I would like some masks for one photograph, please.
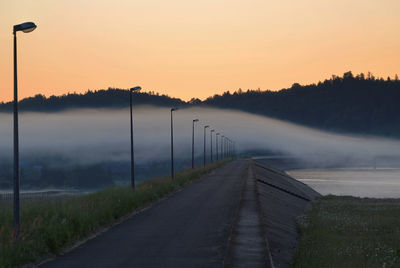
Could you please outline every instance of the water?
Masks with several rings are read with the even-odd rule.
[[[307,184],[315,190],[324,195],[330,194],[339,195],[348,195],[360,197],[385,198],[400,198],[400,168],[337,168],[333,169],[302,169],[286,171],[289,175]]]

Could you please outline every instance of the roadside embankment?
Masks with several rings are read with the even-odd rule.
[[[312,202],[321,195],[306,185],[294,179],[285,173],[274,168],[261,161],[253,160],[252,165],[259,199],[262,224],[265,236],[265,240],[269,254],[266,258],[270,260],[270,267],[290,267],[294,255],[298,244],[299,236],[296,218],[304,213],[307,209],[311,208]]]
[[[268,161],[264,161],[260,159],[249,160],[247,175],[244,179],[244,184],[239,209],[236,216],[229,242],[228,250],[224,262],[224,267],[267,267],[271,268],[280,267],[290,267],[298,244],[299,236],[296,218],[304,214],[305,210],[310,208],[313,201],[321,195],[306,185],[292,178],[287,174],[268,165]]]
[[[272,258],[274,267],[304,267],[308,268],[337,267],[400,267],[400,199],[359,198],[350,196],[321,196],[309,187],[275,168],[286,169],[296,167],[297,161],[292,159],[281,161],[281,159],[255,159],[254,164],[261,207],[266,234],[266,238]]]

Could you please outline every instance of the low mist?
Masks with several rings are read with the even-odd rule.
[[[237,111],[221,109],[196,107],[174,111],[174,132],[175,154],[178,169],[190,167],[191,157],[192,119],[197,118],[201,121],[195,124],[195,142],[196,164],[202,164],[203,150],[203,126],[207,125],[236,142],[237,153],[278,153],[288,155],[323,164],[371,163],[379,158],[400,158],[400,141],[375,137],[369,137],[333,134],[265,117]],[[81,109],[54,113],[34,113],[30,112],[20,113],[20,146],[22,169],[26,163],[40,158],[50,162],[53,167],[61,167],[65,169],[69,166],[94,165],[109,162],[119,162],[128,163],[130,140],[129,109]],[[165,170],[170,157],[170,108],[146,106],[136,106],[134,110],[135,163],[140,167],[152,162],[164,163]],[[11,171],[12,147],[12,114],[0,114],[0,159]],[[208,128],[206,136],[207,142],[207,161],[210,157],[210,133]],[[215,135],[213,135],[213,149],[215,154]]]

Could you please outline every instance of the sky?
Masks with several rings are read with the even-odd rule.
[[[400,1],[396,0],[236,0],[95,0],[0,0],[0,102],[12,100],[13,93],[13,60],[12,25],[32,20],[39,27],[29,34],[18,33],[18,77],[20,98],[37,94],[54,95],[113,87],[124,88],[140,85],[146,91],[153,91],[188,100],[193,97],[202,99],[229,90],[245,89],[277,90],[288,87],[295,83],[306,84],[315,83],[350,70],[354,73],[370,72],[379,77],[400,75],[400,18]]]

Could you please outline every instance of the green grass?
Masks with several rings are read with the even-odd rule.
[[[134,194],[129,186],[108,188],[88,195],[40,200],[22,201],[21,206],[21,232],[18,240],[13,240],[12,213],[11,202],[0,201],[0,267],[13,267],[23,264],[36,261],[50,255],[59,253],[68,246],[115,222],[122,217],[163,197],[181,188],[187,183],[204,175],[225,164],[228,160],[223,160],[203,167],[187,170],[177,173],[173,181],[169,178],[153,179],[137,185]]]
[[[297,220],[301,236],[298,250],[293,260],[293,267],[319,267],[400,267],[400,199],[377,199],[331,196],[326,196],[317,201],[311,210]]]

